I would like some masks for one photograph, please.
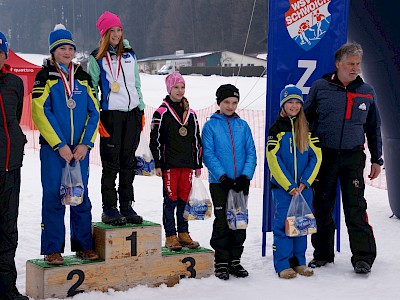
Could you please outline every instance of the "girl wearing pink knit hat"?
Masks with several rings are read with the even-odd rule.
[[[136,56],[128,41],[123,39],[123,27],[118,15],[106,11],[99,18],[96,25],[100,35],[99,47],[90,54],[88,72],[91,76],[94,89],[101,107],[99,130],[100,136],[100,153],[103,169],[101,183],[102,203],[103,209],[102,222],[113,225],[123,225],[127,223],[140,224],[144,219],[133,210],[134,196],[133,183],[136,164],[135,152],[138,146],[141,132],[145,105],[143,101],[140,79]],[[117,190],[115,182],[119,173],[119,185]]]
[[[193,249],[199,247],[199,243],[190,237],[188,229],[188,222],[183,216],[184,211],[192,185],[193,170],[197,178],[201,175],[202,161],[201,139],[198,121],[195,112],[189,108],[189,104],[187,100],[184,96],[185,92],[185,81],[181,74],[177,72],[166,77],[165,81],[168,94],[159,108],[154,112],[151,124],[150,143],[150,148],[155,161],[156,175],[162,177],[163,181],[163,193],[164,197],[163,210],[163,222],[166,238],[165,244],[166,248],[175,251],[179,251],[184,247]],[[175,213],[176,215],[176,226],[175,223]]]

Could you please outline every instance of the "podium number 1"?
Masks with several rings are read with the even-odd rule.
[[[132,232],[131,236],[127,237],[126,238],[127,241],[131,240],[131,256],[137,256],[137,232]]]

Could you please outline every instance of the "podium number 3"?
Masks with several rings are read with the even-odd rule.
[[[72,270],[67,276],[67,280],[71,280],[74,276],[74,275],[78,275],[78,279],[76,283],[69,289],[67,293],[67,297],[71,297],[84,292],[84,290],[77,290],[77,289],[83,282],[85,278],[85,275],[83,271],[78,269],[74,269],[76,270]]]
[[[186,270],[189,272],[190,272],[190,274],[189,278],[196,278],[196,269],[195,271],[194,267],[196,263],[195,259],[191,257],[185,257],[182,261],[184,264],[188,262],[189,262],[189,265]],[[185,276],[183,275],[181,275],[181,278],[185,278]]]

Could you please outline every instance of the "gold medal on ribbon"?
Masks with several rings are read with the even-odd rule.
[[[67,101],[67,107],[70,109],[74,109],[76,107],[76,103],[75,100],[74,100],[71,98],[70,97]]]
[[[187,128],[186,128],[182,126],[179,130],[179,134],[183,137],[187,135]]]
[[[115,80],[110,86],[111,91],[115,93],[119,92],[120,88],[120,86]]]

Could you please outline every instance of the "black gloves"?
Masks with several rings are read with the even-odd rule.
[[[230,178],[225,174],[223,174],[219,179],[219,180],[224,188],[228,191],[232,189],[234,189],[235,185],[235,181],[231,178]]]
[[[242,175],[238,177],[234,180],[230,178],[225,174],[219,178],[219,180],[223,186],[228,191],[232,189],[236,192],[238,192],[243,191],[245,195],[248,195],[250,183],[250,179],[246,176]]]
[[[235,186],[232,188],[237,192],[243,191],[245,193],[243,194],[248,194],[249,190],[250,183],[250,179],[245,175],[240,175],[240,176],[236,178],[235,182]]]

